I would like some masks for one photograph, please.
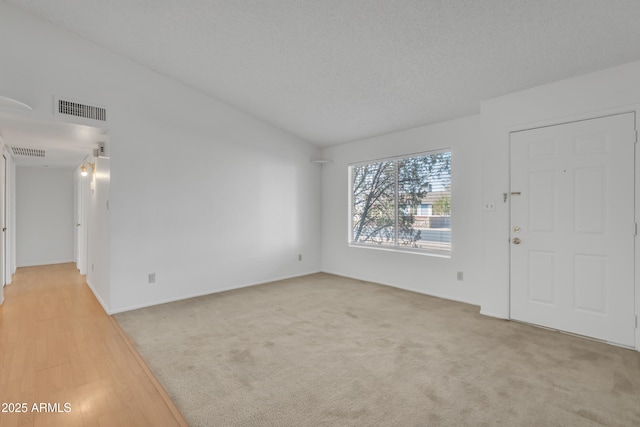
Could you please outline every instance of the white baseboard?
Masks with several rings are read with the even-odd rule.
[[[47,265],[51,265],[60,264],[71,263],[75,261],[72,259],[67,259],[69,260],[41,261],[30,262],[24,263],[20,263],[16,268],[25,267],[42,266]]]
[[[149,303],[146,303],[119,308],[114,309],[107,313],[110,315],[138,309],[173,302],[197,297],[201,296],[214,294],[227,291],[265,284],[288,279],[305,276],[321,272],[320,270],[315,270],[313,271],[287,276],[283,276],[270,279],[263,281],[246,284],[197,293],[189,294],[173,298],[160,299]]]
[[[478,302],[465,299],[448,295],[435,293],[429,293],[422,290],[410,287],[401,286],[396,284],[391,283],[387,283],[355,275],[345,274],[340,272],[324,270],[322,272],[335,275],[344,277],[356,280],[364,281],[381,285],[395,288],[409,291],[421,294],[435,297],[459,302],[471,305],[479,306],[480,304]]]
[[[486,311],[481,309],[480,312],[481,315],[484,315],[490,317],[508,320],[510,320],[510,317]]]
[[[104,302],[93,286],[90,282],[88,278],[87,277],[85,281],[97,300],[108,315],[112,314],[109,309],[109,308]]]

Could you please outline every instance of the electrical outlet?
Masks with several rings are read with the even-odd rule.
[[[298,257],[298,261],[302,261],[302,254],[299,254]]]
[[[463,273],[462,271],[458,271],[457,274],[457,280],[459,281],[463,281]]]
[[[148,283],[151,284],[155,283],[156,281],[156,273],[149,273],[148,276]]]

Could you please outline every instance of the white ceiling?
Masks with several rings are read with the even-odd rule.
[[[537,85],[640,59],[640,1],[634,0],[240,0],[8,0],[101,45],[260,118],[302,138],[321,145],[331,145],[480,112],[480,101]]]
[[[91,154],[93,149],[98,147],[98,142],[104,141],[106,135],[104,130],[87,126],[58,122],[47,123],[24,118],[4,112],[0,112],[0,136],[11,153],[11,147],[33,148],[45,150],[45,157],[33,157],[12,154],[17,166],[28,167],[41,167],[73,169],[79,166],[87,155]]]

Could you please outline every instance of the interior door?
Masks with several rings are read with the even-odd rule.
[[[74,213],[75,217],[74,236],[74,243],[75,260],[77,269],[80,270],[81,268],[81,261],[80,257],[81,249],[81,235],[80,231],[81,223],[81,190],[78,173],[77,171],[74,171]]]
[[[618,115],[511,133],[511,197],[510,304],[511,318],[627,346],[635,345],[634,281],[635,214],[634,210],[635,116],[633,112]]]
[[[6,212],[7,202],[6,197],[7,199],[7,158],[3,153],[2,158],[2,164],[0,173],[2,177],[2,205],[0,215],[0,223],[2,227],[1,240],[1,252],[0,256],[1,260],[1,270],[0,275],[3,287],[7,282],[6,278],[7,270],[7,264],[6,260],[7,254],[7,229],[6,220],[7,216]]]
[[[11,283],[11,256],[12,258],[11,249],[11,234],[14,230],[10,230],[9,221],[9,216],[8,212],[10,208],[10,204],[9,200],[11,195],[9,183],[10,172],[9,167],[9,162],[5,154],[3,155],[4,171],[3,211],[3,245],[4,249],[3,262],[4,283],[7,284]]]
[[[87,274],[87,225],[87,220],[86,207],[87,199],[85,194],[87,185],[84,179],[76,171],[75,178],[75,215],[76,219],[75,226],[76,263],[77,268],[82,275]]]

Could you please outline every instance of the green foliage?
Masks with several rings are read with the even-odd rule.
[[[447,216],[451,214],[451,203],[450,192],[448,192],[438,199],[433,205],[433,213],[436,215]],[[449,190],[449,187],[446,188]]]

